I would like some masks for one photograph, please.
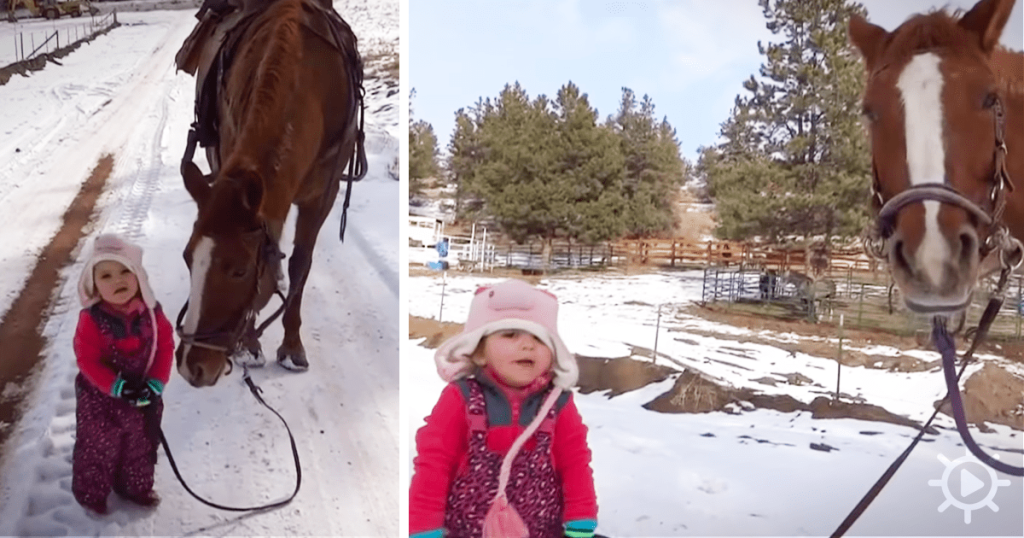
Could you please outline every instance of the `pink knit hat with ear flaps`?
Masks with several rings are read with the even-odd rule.
[[[483,523],[483,538],[527,538],[527,527],[508,501],[506,491],[512,463],[519,450],[534,433],[556,402],[561,393],[575,385],[578,378],[578,367],[574,357],[568,350],[557,331],[558,300],[549,292],[535,288],[522,281],[513,279],[491,286],[483,286],[477,290],[472,301],[468,318],[462,333],[445,342],[434,355],[438,372],[443,379],[450,382],[469,375],[477,368],[470,358],[483,337],[499,331],[513,329],[526,331],[536,336],[552,350],[554,357],[552,368],[554,388],[546,398],[534,419],[516,439],[503,460],[500,470],[498,491]]]
[[[552,369],[556,386],[567,390],[576,384],[578,377],[578,367],[574,357],[569,351],[557,332],[558,300],[549,292],[535,288],[523,281],[512,279],[493,285],[478,288],[472,301],[468,318],[461,333],[445,342],[435,353],[435,362],[439,375],[448,382],[470,375],[476,368],[470,357],[477,347],[481,339],[495,332],[511,329],[523,330],[536,336],[552,350],[554,357]]]
[[[78,287],[79,298],[84,309],[100,303],[101,299],[95,288],[94,273],[95,266],[102,261],[115,261],[126,267],[136,276],[141,297],[150,314],[154,338],[157,338],[157,327],[154,309],[157,303],[149,283],[148,276],[142,264],[143,251],[140,247],[126,240],[115,234],[102,234],[97,236],[93,242],[91,255],[87,260],[80,277]],[[147,372],[153,361],[157,347],[155,341],[151,347],[150,356],[147,365]]]

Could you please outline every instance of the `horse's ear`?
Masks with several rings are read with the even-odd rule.
[[[240,188],[241,200],[243,208],[254,213],[258,212],[260,208],[264,192],[262,177],[255,171],[251,170],[247,170],[238,176],[237,180]]]
[[[959,26],[975,35],[982,50],[986,54],[991,53],[998,41],[1011,13],[1016,0],[981,0],[971,10],[960,19]]]
[[[181,171],[186,189],[195,201],[199,207],[203,206],[208,198],[211,190],[207,176],[203,175],[201,171],[194,162],[189,161],[182,164]]]
[[[850,41],[858,50],[864,59],[866,64],[866,68],[870,71],[874,66],[882,50],[883,45],[888,36],[888,32],[884,29],[867,21],[866,19],[858,14],[852,14],[849,21],[848,30]]]

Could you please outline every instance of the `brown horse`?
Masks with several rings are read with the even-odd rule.
[[[248,11],[215,2],[232,14],[222,22],[220,13],[206,13],[194,36],[209,19],[232,28],[218,39],[210,39],[201,52],[188,50],[189,40],[179,54],[179,69],[195,72],[196,62],[184,67],[181,58],[200,54],[217,62],[199,66],[198,87],[203,88],[204,71],[209,71],[209,84],[216,84],[214,102],[216,139],[207,151],[213,172],[205,177],[188,155],[195,148],[192,138],[181,168],[186,188],[198,206],[198,215],[183,255],[191,275],[190,297],[179,318],[180,345],[175,353],[180,374],[194,386],[212,386],[235,359],[264,362],[254,323],[257,312],[267,305],[281,278],[279,239],[292,204],[297,208],[293,250],[288,264],[289,290],[283,306],[284,338],[276,353],[280,365],[301,371],[309,367],[300,336],[302,294],[318,234],[336,198],[343,170],[361,143],[361,128],[358,124],[362,65],[350,30],[328,4],[306,0],[275,0]]]
[[[959,18],[940,11],[913,16],[891,33],[855,15],[849,22],[849,37],[864,59],[868,73],[862,108],[869,125],[874,174],[872,193],[879,220],[878,238],[895,280],[909,309],[923,313],[946,314],[962,311],[969,303],[979,277],[992,267],[1012,270],[1024,255],[1019,240],[1024,239],[1024,147],[1024,55],[1001,48],[997,44],[1016,0],[982,0]]]

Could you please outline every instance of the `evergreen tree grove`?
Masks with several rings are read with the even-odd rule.
[[[456,126],[449,145],[448,172],[458,194],[459,216],[491,221],[516,242],[561,238],[591,244],[627,235],[639,236],[665,232],[674,228],[673,205],[686,170],[673,129],[666,121],[655,121],[653,102],[647,97],[637,106],[630,90],[624,90],[624,104],[618,115],[601,124],[585,93],[571,81],[559,89],[553,101],[542,95],[532,99],[518,83],[506,86],[496,99],[482,99],[473,106],[456,112]]]
[[[846,24],[851,13],[864,13],[863,7],[848,0],[759,0],[770,31],[785,38],[781,43],[759,44],[759,51],[765,58],[758,75],[743,82],[745,93],[736,97],[731,117],[721,125],[722,144],[702,149],[698,169],[705,178],[719,214],[718,235],[730,239],[747,239],[758,236],[774,240],[790,235],[852,236],[860,232],[867,220],[865,198],[870,174],[870,156],[859,118],[863,70],[854,51],[848,46]]]

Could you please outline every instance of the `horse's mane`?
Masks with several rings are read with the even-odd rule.
[[[976,48],[967,32],[960,28],[957,24],[961,16],[959,12],[951,14],[944,10],[940,9],[922,14],[918,14],[908,19],[895,31],[890,34],[885,46],[886,56],[898,60],[905,60],[922,51],[934,49],[954,47],[969,51],[972,46]]]
[[[959,27],[958,23],[965,13],[962,9],[951,13],[942,7],[929,12],[912,16],[895,31],[891,33],[885,47],[887,56],[895,60],[905,60],[921,51],[942,48],[957,48],[961,50],[969,50],[977,46],[969,34]],[[1001,87],[1014,95],[1024,94],[1024,53],[997,46],[992,55],[990,64]]]
[[[262,15],[253,23],[256,27],[238,55],[234,68],[246,69],[242,62],[258,62],[247,67],[253,70],[250,80],[250,86],[242,89],[242,95],[233,96],[246,112],[247,121],[241,128],[235,148],[249,148],[259,153],[272,148],[271,153],[277,154],[282,148],[283,134],[287,129],[284,118],[289,101],[297,90],[295,71],[299,68],[302,55],[302,42],[303,0],[278,0],[270,4]],[[251,156],[264,162],[265,154]]]

